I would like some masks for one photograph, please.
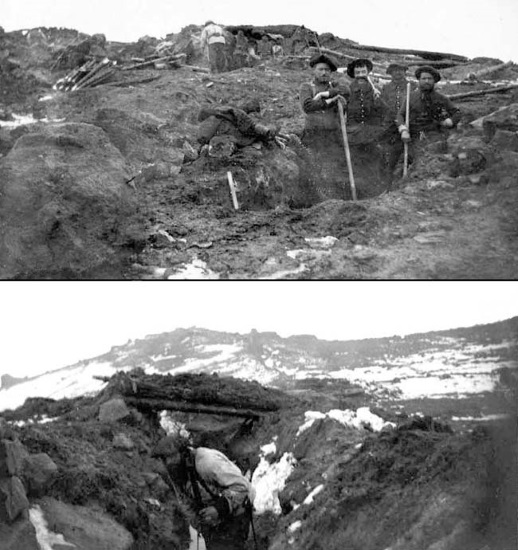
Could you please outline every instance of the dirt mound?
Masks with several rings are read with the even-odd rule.
[[[99,128],[87,124],[63,123],[52,125],[42,125],[36,130],[20,138],[6,157],[0,169],[2,201],[0,208],[2,231],[0,254],[2,258],[1,278],[70,277],[109,274],[119,275],[124,246],[130,250],[138,236],[138,221],[135,202],[126,183],[129,177],[123,158]]]

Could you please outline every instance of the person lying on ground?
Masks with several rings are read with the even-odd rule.
[[[216,143],[224,141],[231,150],[230,155],[237,149],[249,146],[254,146],[259,149],[262,144],[274,142],[281,146],[285,145],[286,136],[278,132],[276,128],[262,124],[254,120],[248,113],[253,112],[260,112],[260,103],[253,100],[244,104],[242,109],[231,106],[215,106],[205,107],[200,110],[198,118],[200,124],[197,135],[198,142],[203,146],[209,145],[209,156],[220,156],[211,152],[211,147],[217,150]],[[225,139],[215,139],[225,136]]]

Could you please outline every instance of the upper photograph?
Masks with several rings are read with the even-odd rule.
[[[411,0],[372,0],[353,5],[331,0],[323,9],[311,2],[283,3],[266,0],[254,6],[233,0],[221,3],[198,0],[180,6],[166,0],[94,0],[84,3],[61,0],[1,0],[0,26],[0,280],[221,280],[517,279],[518,267],[518,3],[504,0],[434,2],[433,10],[418,8]]]

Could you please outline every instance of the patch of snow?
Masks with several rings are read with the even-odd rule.
[[[47,373],[20,383],[6,389],[0,389],[0,410],[13,409],[22,405],[28,397],[43,397],[55,399],[72,398],[97,392],[104,388],[106,383],[93,377],[96,376],[110,376],[114,374],[114,370],[110,362],[92,362],[90,363],[80,363],[75,366]],[[120,370],[130,370],[131,366]]]
[[[184,423],[177,421],[173,419],[171,413],[168,411],[164,410],[160,412],[160,425],[168,435],[179,435],[186,438],[190,440],[191,436],[190,432],[186,429],[186,425]]]
[[[273,441],[271,443],[261,446],[260,448],[262,456],[266,457],[267,456],[271,454],[275,454],[277,450],[276,444],[275,441],[277,440],[277,436],[275,436]]]
[[[77,546],[66,541],[62,534],[55,533],[49,530],[42,509],[37,505],[35,505],[29,509],[29,518],[36,531],[36,538],[41,550],[53,550],[54,545],[67,546],[73,548]]]
[[[324,489],[324,485],[320,484],[312,490],[304,500],[303,503],[305,505],[309,505],[313,503],[314,501],[314,497],[318,495]]]
[[[470,421],[483,422],[487,422],[509,418],[509,414],[493,414],[491,415],[487,415],[479,417],[473,417],[469,416],[463,417],[452,416],[452,421]]]
[[[280,492],[284,489],[286,481],[294,469],[297,462],[292,453],[284,453],[280,460],[272,464],[267,461],[265,457],[261,457],[259,464],[255,470],[252,479],[252,486],[255,492],[255,496],[253,504],[258,515],[270,511],[277,515],[281,514],[281,508],[278,496]]]
[[[184,264],[181,270],[167,277],[168,280],[200,279],[211,280],[219,279],[219,274],[213,271],[208,268],[206,262],[196,258],[189,264]]]
[[[302,526],[302,522],[299,520],[298,520],[289,525],[288,530],[291,534],[292,533],[296,531]]]
[[[305,411],[306,422],[298,428],[297,437],[305,431],[318,419],[329,418],[336,421],[345,426],[357,429],[370,428],[374,431],[380,431],[386,427],[395,427],[395,423],[386,422],[380,417],[372,413],[368,407],[361,407],[354,411],[347,409],[345,410],[333,409],[325,413],[317,411]]]
[[[322,419],[326,417],[326,414],[318,411],[305,411],[305,423],[299,427],[296,436],[297,437],[312,426],[314,422],[318,419]]]

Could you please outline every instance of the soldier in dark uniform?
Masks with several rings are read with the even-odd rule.
[[[313,182],[320,200],[335,199],[346,199],[346,186],[347,168],[345,160],[339,115],[337,105],[339,100],[344,106],[349,95],[349,89],[347,84],[344,80],[333,82],[330,74],[337,71],[337,62],[332,58],[323,54],[317,54],[310,59],[310,65],[314,71],[314,78],[312,82],[302,84],[299,94],[302,109],[306,115],[302,143],[308,149]]]
[[[391,63],[388,67],[386,71],[391,77],[391,81],[382,88],[381,97],[386,106],[383,124],[384,126],[383,140],[385,151],[386,178],[389,189],[391,187],[394,175],[394,170],[403,152],[403,146],[397,129],[396,118],[399,111],[406,106],[407,85],[408,81],[406,77],[406,73],[407,69],[406,65],[399,63]],[[414,85],[411,90],[415,89]]]
[[[415,75],[418,80],[418,89],[410,94],[409,127],[407,128],[405,120],[405,104],[401,107],[396,117],[396,121],[402,142],[409,142],[409,157],[415,158],[418,153],[429,144],[438,141],[442,143],[442,150],[446,153],[447,145],[448,130],[455,128],[461,118],[461,112],[451,101],[448,97],[434,90],[435,84],[441,80],[441,74],[431,66],[421,66],[416,70]]]
[[[386,105],[381,98],[381,92],[374,87],[369,78],[369,74],[373,68],[372,62],[368,59],[359,58],[349,63],[347,69],[348,76],[353,79],[350,88],[350,97],[347,109],[347,130],[353,165],[356,172],[363,174],[363,178],[368,187],[378,187],[381,183],[383,168],[383,156],[380,142],[383,132],[382,122],[386,109]],[[362,196],[362,186],[358,190]]]

